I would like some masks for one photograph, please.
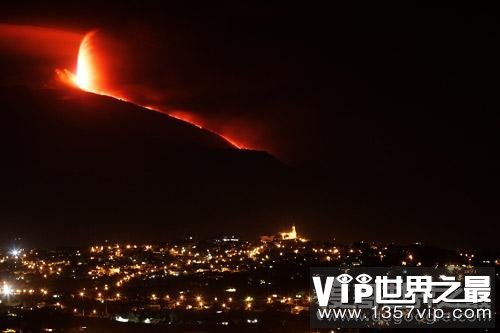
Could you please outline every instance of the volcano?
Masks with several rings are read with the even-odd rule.
[[[7,232],[2,236],[6,239],[22,234],[28,237],[45,232],[47,241],[53,244],[84,243],[101,240],[100,234],[116,240],[161,240],[179,237],[189,232],[198,235],[230,232],[247,224],[253,231],[260,222],[263,227],[269,217],[264,215],[279,209],[280,203],[289,203],[286,175],[287,167],[266,152],[237,149],[223,138],[211,132],[157,112],[109,97],[66,87],[50,88],[8,87],[0,89],[1,129],[1,148],[3,153],[2,192],[2,219]]]

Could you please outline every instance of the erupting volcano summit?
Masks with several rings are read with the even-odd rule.
[[[99,59],[96,59],[97,55],[94,51],[94,39],[98,31],[94,30],[87,33],[82,40],[80,44],[78,53],[76,74],[66,70],[62,71],[57,71],[59,77],[64,82],[71,85],[75,85],[79,88],[85,91],[101,95],[112,97],[120,100],[134,103],[151,110],[166,114],[172,117],[191,124],[201,129],[205,129],[217,135],[229,143],[235,148],[240,149],[246,148],[242,144],[238,143],[233,139],[225,135],[204,126],[199,123],[194,121],[192,117],[185,116],[184,112],[176,110],[175,112],[164,111],[153,107],[139,104],[115,91],[110,90],[108,86],[110,79],[105,80],[101,75],[99,64]],[[106,80],[106,84],[102,83]]]

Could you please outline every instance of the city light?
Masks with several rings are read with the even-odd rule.
[[[132,304],[137,304],[140,312],[144,312],[141,321],[148,319],[152,325],[160,320],[151,313],[161,309],[176,309],[192,312],[210,311],[230,314],[234,311],[242,311],[256,315],[264,311],[281,311],[293,316],[302,315],[312,302],[309,292],[299,282],[301,278],[291,280],[292,286],[286,294],[273,282],[287,270],[291,275],[298,266],[306,267],[316,265],[333,264],[346,267],[365,264],[376,258],[380,265],[404,265],[408,267],[429,265],[420,254],[422,245],[413,245],[407,248],[378,243],[342,245],[326,241],[302,241],[297,237],[282,237],[278,234],[273,240],[242,240],[222,241],[228,237],[207,241],[172,242],[160,245],[95,244],[84,249],[64,249],[51,251],[48,257],[46,251],[30,250],[19,250],[15,266],[8,260],[13,254],[11,249],[0,255],[0,268],[16,280],[16,288],[6,281],[1,285],[3,297],[9,297],[9,302],[22,300],[27,307],[50,306],[74,316],[87,316],[112,318],[117,321],[136,322],[138,317],[129,317],[122,312],[116,313],[114,309],[127,309]],[[498,262],[497,258],[486,259],[476,254],[457,252],[454,261],[450,261],[449,252],[444,253],[441,261],[437,255],[430,264],[454,269],[470,269],[475,262]],[[239,282],[235,277],[242,273],[247,274],[258,288],[248,290],[248,284]],[[72,283],[61,283],[61,275],[73,280]],[[190,288],[176,282],[179,276],[181,281],[188,281]],[[169,279],[169,284],[163,284],[162,279]]]
[[[2,288],[2,294],[7,297],[13,294],[13,289],[10,285],[5,282],[4,281]]]

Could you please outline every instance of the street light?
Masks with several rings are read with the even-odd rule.
[[[13,294],[13,290],[11,286],[8,284],[4,282],[3,285],[2,290],[2,294],[6,297],[7,297]]]
[[[13,256],[17,258],[21,253],[23,251],[20,249],[14,248],[10,250],[9,253]]]

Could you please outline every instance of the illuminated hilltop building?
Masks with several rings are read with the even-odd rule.
[[[274,235],[266,235],[260,236],[260,240],[263,242],[282,241],[287,241],[294,240],[304,242],[308,241],[307,240],[307,239],[300,237],[297,232],[296,229],[295,225],[292,225],[292,227],[290,231],[286,232],[287,231],[278,233],[280,234]]]
[[[282,241],[283,240],[293,240],[297,239],[297,234],[295,225],[293,225],[291,231],[289,232],[282,232],[280,233]]]

